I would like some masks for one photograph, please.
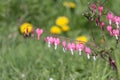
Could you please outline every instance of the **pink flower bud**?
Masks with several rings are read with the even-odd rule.
[[[99,13],[100,11],[100,17],[102,14],[103,10],[103,6],[99,6],[98,9]]]
[[[92,4],[91,7],[92,8],[95,13],[96,11],[96,4]]]
[[[96,20],[96,26],[99,26],[99,18],[96,18],[95,22]]]
[[[100,26],[102,29],[105,25],[105,23],[104,22],[100,22]]]

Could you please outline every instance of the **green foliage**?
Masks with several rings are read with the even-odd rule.
[[[86,18],[82,16],[83,10],[87,9],[88,1],[91,1],[89,0],[70,0],[76,3],[76,9],[72,10],[63,6],[63,2],[66,1],[70,1],[68,0],[0,0],[0,80],[49,80],[49,78],[53,78],[55,80],[109,80],[114,77],[114,80],[117,80],[117,76],[115,71],[113,71],[109,65],[110,64],[106,62],[99,56],[97,59],[97,61],[93,61],[93,59],[88,60],[85,54],[84,53],[80,56],[79,56],[76,51],[74,56],[72,56],[69,52],[63,53],[62,49],[60,46],[56,51],[52,48],[54,47],[48,48],[46,44],[44,44],[43,39],[43,37],[41,41],[37,41],[36,39],[30,39],[28,38],[26,39],[21,36],[18,31],[20,24],[25,22],[29,22],[36,26],[37,27],[41,27],[49,31],[50,27],[55,24],[55,21],[57,17],[62,16],[66,16],[69,18],[70,22],[71,31],[67,33],[69,37],[73,38],[73,40],[76,36],[85,34],[90,36],[90,30],[93,30],[96,36],[97,41],[99,42],[100,37],[98,31],[95,27],[95,24],[91,24]],[[119,8],[120,2],[119,0],[107,0],[106,3],[108,8],[111,8],[115,13],[119,14],[120,12]],[[118,66],[120,66],[119,61],[119,51],[115,51],[115,58]],[[22,78],[22,74],[26,75],[24,76],[26,77]],[[44,36],[47,35],[46,33]]]

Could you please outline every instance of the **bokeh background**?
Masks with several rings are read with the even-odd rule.
[[[117,80],[116,72],[111,68],[107,62],[100,58],[99,58],[95,61],[93,61],[93,59],[88,60],[86,56],[87,55],[84,55],[80,56],[76,54],[72,56],[70,52],[69,51],[65,53],[62,51],[62,47],[60,47],[56,50],[54,50],[54,47],[48,48],[44,41],[44,37],[50,34],[44,33],[41,40],[39,42],[35,37],[34,39],[28,38],[24,38],[22,34],[21,35],[19,29],[21,24],[28,22],[32,24],[35,28],[39,27],[44,29],[45,31],[50,32],[51,27],[55,25],[56,25],[56,19],[61,16],[65,16],[68,18],[69,22],[69,26],[70,30],[66,32],[63,32],[59,35],[75,39],[80,36],[84,36],[87,40],[87,42],[91,42],[91,35],[90,30],[94,31],[96,39],[99,44],[104,44],[101,39],[101,36],[94,23],[89,22],[82,14],[87,11],[88,3],[92,3],[97,0],[0,0],[0,80],[113,80]],[[100,2],[105,4],[106,8],[112,10],[116,15],[120,15],[120,1],[118,0],[100,0]],[[71,9],[70,7],[64,5],[65,2],[70,2],[74,3],[75,7]]]

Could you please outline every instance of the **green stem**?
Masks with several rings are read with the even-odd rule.
[[[120,51],[116,50],[114,54],[115,54],[115,59],[117,68],[117,72],[118,80],[120,80],[120,69],[119,66],[120,68],[119,60],[119,56],[118,55],[120,54],[116,53]]]

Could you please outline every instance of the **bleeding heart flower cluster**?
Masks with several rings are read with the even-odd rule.
[[[44,39],[46,43],[47,43],[49,48],[52,46],[50,45],[54,45],[54,49],[56,50],[58,46],[62,46],[63,48],[63,52],[70,51],[72,55],[74,55],[74,51],[77,51],[80,56],[81,54],[81,52],[85,52],[87,54],[87,58],[90,59],[90,56],[93,56],[93,59],[96,60],[96,56],[98,55],[93,55],[91,50],[89,47],[85,46],[85,44],[79,42],[81,41],[77,41],[69,42],[65,39],[63,40],[64,39],[60,40],[62,39],[58,37],[60,36],[55,37],[53,36],[49,36]],[[31,37],[34,37],[34,32],[38,35],[37,36],[37,40],[40,40],[41,35],[43,34],[44,30],[40,28],[38,28],[34,31],[34,30],[32,30],[31,35]]]
[[[86,18],[87,17],[88,20],[91,21],[95,21],[96,22],[96,26],[100,26],[102,30],[105,25],[105,23],[101,20],[102,14],[103,16],[104,7],[101,5],[97,5],[96,3],[92,3],[94,4],[91,4],[89,8],[88,7],[89,11],[83,14]]]
[[[95,1],[95,2],[89,5],[87,11],[86,10],[83,14],[85,18],[86,17],[88,20],[88,21],[95,22],[96,24],[96,26],[100,27],[100,30],[102,34],[102,38],[104,41],[105,43],[106,42],[105,35],[104,31],[107,30],[109,32],[110,36],[116,37],[116,41],[118,42],[114,43],[117,45],[113,46],[116,48],[114,50],[112,47],[108,50],[107,51],[106,46],[107,48],[106,43],[103,45],[104,46],[104,50],[103,47],[101,49],[101,45],[100,47],[96,42],[94,34],[94,32],[92,33],[92,37],[95,45],[98,49],[99,50],[94,49],[91,51],[94,51],[92,52],[97,51],[97,54],[101,54],[101,56],[104,60],[106,57],[106,60],[110,60],[107,62],[109,62],[113,69],[117,69],[117,67],[115,61],[116,60],[113,60],[110,54],[111,52],[108,51],[114,51],[116,49],[119,42],[120,30],[120,26],[119,28],[120,24],[120,16],[117,16],[113,14],[114,13],[108,11],[108,13],[106,13],[106,10],[104,13],[104,7],[100,3],[99,1]],[[108,19],[108,24],[105,24],[104,19],[103,21],[104,17],[103,15],[106,15],[107,21]],[[107,26],[107,27],[104,26],[108,25]]]
[[[107,17],[108,22],[109,20],[109,25],[107,26],[107,30],[110,34],[111,36],[115,36],[118,41],[118,36],[120,35],[119,30],[120,32],[120,26],[119,28],[120,22],[120,16],[113,15],[113,13],[109,12],[106,17]],[[116,27],[112,27],[115,25],[116,25]]]
[[[47,37],[44,39],[46,43],[47,43],[49,48],[52,46],[50,45],[53,45],[55,50],[56,50],[58,46],[62,46],[63,48],[63,52],[70,51],[72,55],[74,55],[74,51],[77,51],[80,56],[81,54],[81,52],[85,52],[87,54],[87,58],[90,59],[90,55],[91,55],[91,57],[92,55],[94,60],[96,60],[96,56],[94,54],[94,57],[92,54],[92,53],[91,49],[83,44],[82,44],[78,42],[74,43],[76,42],[67,42],[66,40],[62,40],[62,42],[59,37],[47,36],[49,37]]]
[[[91,8],[95,14],[98,10],[100,16],[102,16],[103,9],[104,9],[102,5],[101,7],[101,5],[97,7],[96,4],[93,4],[92,3]]]
[[[120,35],[119,30],[120,32],[119,24],[120,26],[120,16],[113,15],[113,13],[109,12],[106,17],[109,23],[108,27],[107,25],[107,30],[110,34],[111,36],[115,36],[118,41],[118,36]],[[100,26],[101,30],[105,27],[105,23],[102,21],[101,20],[101,19],[103,12],[104,7],[100,5],[100,6],[97,7],[96,4],[93,4],[89,7],[91,8],[93,15],[94,13],[96,24],[96,26]],[[97,10],[99,13],[100,14],[97,14]],[[116,27],[114,27],[112,26],[116,25]]]

